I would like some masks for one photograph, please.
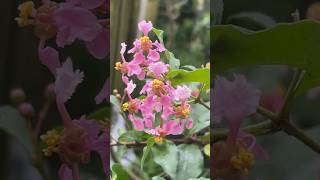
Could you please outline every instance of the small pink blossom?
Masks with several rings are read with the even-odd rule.
[[[151,26],[153,26],[151,22],[151,21],[146,22],[144,19],[143,21],[139,22],[138,25],[139,30],[144,33],[145,36],[147,36],[150,31],[151,31],[153,27]]]
[[[151,72],[156,76],[154,77],[159,78],[164,74],[168,72],[168,67],[165,63],[161,62],[157,62],[155,63],[151,63],[148,68],[150,72]]]
[[[149,50],[149,55],[148,53],[147,59],[151,62],[149,63],[154,62],[155,62],[159,60],[160,58],[160,54],[156,51],[158,50]]]
[[[183,85],[181,86],[177,86],[176,90],[173,93],[173,97],[174,95],[175,100],[180,101],[184,101],[190,98],[191,96],[191,91],[187,86]]]
[[[127,84],[127,88],[126,89],[128,94],[131,94],[134,90],[136,87],[136,83],[135,85],[131,79]]]
[[[154,47],[155,45],[158,52],[162,52],[166,50],[162,44],[157,41],[159,40],[157,40],[153,43]]]
[[[66,102],[73,94],[74,93],[77,86],[83,80],[84,74],[78,70],[74,71],[73,68],[72,62],[70,58],[68,58],[65,63],[62,64],[62,67],[56,69],[57,73],[55,84],[55,90],[57,98],[62,102]]]

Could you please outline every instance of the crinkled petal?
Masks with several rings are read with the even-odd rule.
[[[109,40],[110,38],[109,31],[105,29],[103,29],[96,37],[94,40],[86,42],[86,46],[91,55],[98,59],[102,59],[106,57],[109,51]]]
[[[73,178],[72,174],[72,170],[65,164],[62,164],[59,169],[58,173],[60,180],[72,180]]]

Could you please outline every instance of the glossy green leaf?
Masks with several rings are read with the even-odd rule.
[[[211,88],[210,87],[210,69],[206,68],[203,68],[192,71],[188,71],[180,69],[170,71],[167,76],[167,78],[171,81],[174,86],[185,83],[198,82],[203,83],[205,84],[204,88],[207,89]]]
[[[159,29],[154,28],[151,30],[155,33],[161,44],[163,44],[163,37],[164,31]]]
[[[120,136],[118,139],[119,142],[139,142],[147,140],[147,139],[151,136],[141,131],[139,131],[131,130],[126,132],[121,135]]]
[[[173,179],[177,178],[176,177],[176,174],[178,162],[178,149],[174,143],[170,141],[165,141],[163,145],[159,145],[154,147],[152,150],[153,158],[154,156],[153,160],[162,167],[163,171],[167,174]]]
[[[143,155],[141,161],[141,170],[143,170],[144,163],[150,152],[155,143],[154,138],[155,137],[150,137],[147,141],[147,145],[148,146],[144,147],[143,151]]]
[[[298,90],[298,93],[302,93],[311,88],[320,85],[320,70],[319,72],[320,62],[319,60],[320,56],[320,23],[309,20],[306,20],[294,23],[282,23],[269,30],[256,32],[234,26],[228,25],[215,26],[211,31],[212,37],[211,41],[213,45],[212,54],[214,63],[213,67],[216,74],[220,74],[225,71],[232,68],[245,66],[270,64],[283,65],[288,65],[291,67],[298,67],[305,70],[306,73]]]
[[[175,57],[173,53],[167,50],[165,52],[166,59],[168,60],[169,66],[171,70],[178,69],[179,69],[180,65],[180,60]]]
[[[31,155],[33,151],[33,147],[31,137],[27,128],[27,124],[25,119],[21,116],[20,115],[18,111],[8,106],[3,106],[1,107],[0,108],[0,128],[17,139],[21,144],[23,144],[26,149],[30,154]]]
[[[196,178],[202,173],[203,165],[203,155],[201,151],[197,145],[192,145],[183,144],[178,146],[179,156],[178,165],[177,167],[176,180],[184,180],[190,178]]]
[[[111,169],[112,173],[112,175],[111,180],[129,180],[129,176],[128,174],[120,164],[114,164]]]

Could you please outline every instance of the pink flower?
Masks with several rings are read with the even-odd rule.
[[[41,41],[39,45],[39,56],[41,63],[47,67],[50,71],[50,72],[56,76],[56,69],[60,67],[61,66],[59,58],[59,53],[54,49],[50,47],[44,47],[44,41]]]
[[[156,78],[160,78],[163,74],[168,72],[168,66],[162,62],[158,62],[154,63],[151,63],[148,68],[150,72],[152,72],[155,76]]]
[[[247,82],[245,76],[241,75],[234,75],[234,82],[229,81],[223,77],[217,77],[215,83],[215,93],[213,99],[213,113],[214,119],[219,121],[222,117],[223,118],[228,121],[229,126],[230,130],[230,134],[228,138],[228,143],[233,145],[235,137],[238,133],[241,124],[241,120],[246,117],[256,112],[257,106],[258,108],[261,93],[254,85]]]
[[[107,141],[107,135],[104,131],[100,136],[100,126],[98,122],[93,120],[89,120],[82,118],[79,120],[73,120],[72,123],[63,130],[61,135],[60,140],[58,147],[59,151],[58,151],[65,164],[62,165],[59,171],[59,175],[61,179],[67,179],[70,175],[71,170],[68,166],[72,165],[76,163],[87,163],[90,159],[90,155],[92,151],[97,152],[101,157],[104,168],[105,173],[107,173],[107,168],[105,165],[106,161],[107,145],[106,147]]]
[[[185,101],[190,98],[191,94],[191,90],[186,86],[184,85],[182,86],[177,86],[176,90],[174,90],[173,95],[175,99],[175,100],[180,101]]]
[[[53,18],[55,23],[58,28],[57,37],[57,44],[59,47],[63,47],[72,43],[77,39],[83,40],[88,42],[93,41],[102,30],[102,26],[98,23],[97,19],[89,10],[79,7],[75,6],[70,3],[60,3],[58,9],[54,10]]]
[[[79,83],[82,82],[84,76],[83,73],[78,70],[74,71],[73,68],[72,62],[70,58],[68,58],[65,63],[63,63],[62,67],[56,69],[57,73],[55,84],[55,90],[57,98],[63,103],[67,101],[72,95],[75,91],[76,88]]]
[[[109,30],[104,29],[103,28],[92,41],[88,41],[86,42],[86,46],[90,54],[94,56],[94,57],[98,59],[102,59],[106,57],[109,51],[110,44],[109,43],[110,38],[110,34]]]
[[[151,21],[146,22],[144,19],[143,21],[139,22],[138,25],[139,30],[144,33],[145,36],[147,36],[150,31],[151,31],[153,27],[151,26],[153,26],[151,22]]]
[[[96,105],[97,104],[99,104],[103,102],[103,101],[108,102],[109,100],[110,91],[109,84],[109,77],[105,82],[103,86],[103,87],[99,93],[95,98]]]
[[[133,42],[134,46],[134,47],[127,52],[129,53],[135,53],[140,51],[141,49],[141,44],[140,40],[137,39]]]
[[[158,52],[162,52],[166,50],[162,44],[157,41],[159,40],[156,40],[153,44],[155,47],[156,45],[156,49]]]
[[[128,94],[130,95],[136,87],[136,83],[135,85],[131,79],[127,84],[127,88],[126,89]]]
[[[143,131],[144,129],[144,127],[143,120],[139,118],[137,118],[133,115],[132,114],[128,114],[130,115],[128,116],[132,123],[133,123],[134,127],[135,130],[139,131]]]
[[[215,93],[213,99],[213,103],[214,107],[213,109],[216,120],[220,120],[221,118],[225,118],[226,120],[231,121],[238,119],[241,119],[254,113],[255,113],[258,106],[261,93],[253,84],[248,83],[243,75],[234,75],[234,81],[229,81],[223,77],[217,77],[215,81]]]
[[[149,50],[149,52],[147,58],[149,62],[149,63],[158,61],[160,58],[160,54],[156,51],[158,50]]]

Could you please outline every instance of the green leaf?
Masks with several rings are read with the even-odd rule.
[[[143,155],[141,161],[141,170],[143,170],[144,163],[146,159],[147,158],[149,153],[154,145],[155,144],[154,137],[150,137],[147,141],[147,145],[148,146],[144,147],[143,151]]]
[[[175,57],[173,53],[167,50],[165,52],[166,59],[167,59],[169,64],[170,70],[179,69],[180,65],[180,60]]]
[[[196,104],[192,105],[192,112],[190,115],[193,120],[193,127],[188,131],[188,135],[191,135],[198,132],[199,131],[209,126],[210,124],[210,111],[203,106],[199,104]]]
[[[153,179],[151,180],[167,180],[159,176],[155,176],[151,178]]]
[[[185,83],[197,82],[204,83],[205,87],[204,85],[205,90],[210,88],[210,69],[206,68],[202,68],[192,71],[188,71],[180,69],[170,71],[167,75],[167,78],[171,81],[174,86]]]
[[[177,167],[176,180],[184,180],[190,178],[196,178],[202,173],[203,165],[203,156],[201,152],[201,151],[197,145],[189,145],[183,144],[178,146],[179,156],[178,165]]]
[[[111,169],[112,173],[112,175],[111,180],[129,180],[129,176],[128,174],[120,164],[114,164]]]
[[[89,120],[90,119],[101,120],[105,120],[109,117],[110,113],[110,110],[108,106],[107,106],[105,107],[104,107],[98,110],[93,113],[88,115]]]
[[[169,64],[170,69],[179,69],[180,65],[180,60],[175,57],[173,53],[167,50],[165,52],[165,56]],[[164,45],[163,38],[164,31],[159,29],[153,28],[152,30],[156,35],[162,45]]]
[[[118,139],[119,142],[140,142],[145,140],[149,138],[151,136],[141,131],[130,130],[132,131],[128,131],[122,134]]]
[[[240,13],[233,15],[227,18],[226,22],[228,22],[226,24],[242,25],[246,25],[245,27],[250,29],[255,28],[253,29],[258,30],[274,27],[276,24],[275,20],[271,17],[265,14],[257,12],[240,12]]]
[[[206,155],[210,157],[210,144],[208,144],[204,146],[204,152]]]
[[[155,33],[161,44],[165,44],[163,42],[163,37],[164,31],[159,29],[154,28],[151,30]]]
[[[167,174],[173,179],[177,178],[176,177],[176,173],[178,162],[178,149],[174,143],[170,141],[166,141],[161,145],[157,146],[152,149],[152,153],[154,158],[155,163],[159,164],[162,168],[166,174]]]
[[[121,106],[119,101],[117,97],[116,99],[116,96],[112,95],[110,95],[110,101],[113,106],[116,110],[117,112],[121,112]]]
[[[31,137],[28,131],[27,126],[26,120],[22,117],[20,115],[18,111],[8,106],[3,106],[1,107],[0,108],[0,128],[17,139],[21,144],[23,144],[26,149],[30,154],[31,155],[33,151],[33,147]]]
[[[319,22],[309,20],[305,20],[294,23],[282,23],[269,30],[256,32],[244,29],[236,26],[226,25],[216,26],[210,30],[213,35],[211,41],[214,47],[212,52],[213,56],[214,66],[213,66],[215,74],[220,74],[225,71],[232,68],[253,65],[266,65],[264,64],[288,65],[291,67],[298,67],[305,70],[306,73],[299,88],[297,94],[302,93],[311,88],[320,85],[320,70],[319,72],[320,62],[319,60],[320,56],[320,38],[319,34],[320,30],[320,26]]]
[[[211,180],[208,178],[201,177],[199,178],[190,178],[186,180]]]

